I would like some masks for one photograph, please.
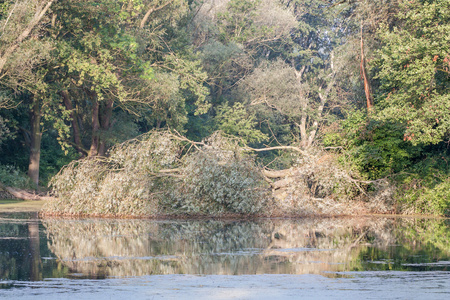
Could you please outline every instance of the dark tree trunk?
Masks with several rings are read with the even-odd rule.
[[[112,99],[108,99],[105,104],[102,108],[100,114],[100,122],[101,132],[105,132],[109,130],[111,126],[111,120],[112,116],[113,104],[114,103]],[[99,141],[99,149],[98,154],[102,156],[106,156],[106,143],[104,139],[100,136]]]
[[[111,126],[111,122],[113,106],[114,101],[111,99],[106,100],[102,105],[98,102],[96,93],[92,93],[91,95],[93,103],[92,114],[92,136],[91,145],[89,153],[89,156],[105,156],[106,152],[106,142],[102,137],[102,133],[108,131]]]
[[[30,158],[29,162],[28,175],[31,179],[31,180],[37,187],[39,183],[39,173],[40,157],[41,143],[42,133],[40,129],[41,114],[40,107],[40,103],[39,99],[35,96],[33,96],[33,103],[31,115],[31,124],[30,147]]]
[[[80,128],[78,122],[78,117],[73,108],[72,102],[69,97],[69,93],[66,91],[62,91],[61,93],[63,100],[65,106],[68,111],[70,111],[71,122],[74,140],[74,146],[77,151],[83,156],[87,155],[86,154],[86,150],[83,147],[82,143],[81,138]]]
[[[91,144],[89,154],[89,156],[98,156],[99,154],[100,125],[99,120],[99,103],[96,98],[95,95],[92,100],[93,100],[92,117],[92,133]]]

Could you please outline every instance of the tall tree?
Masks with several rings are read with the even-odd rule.
[[[415,0],[401,3],[400,10],[398,17],[400,21],[398,25],[390,29],[387,24],[380,28],[379,35],[383,46],[378,52],[378,57],[374,64],[374,71],[381,84],[377,94],[377,103],[378,117],[383,120],[399,121],[405,125],[404,139],[410,141],[414,144],[436,144],[450,138],[450,38],[450,1],[446,0],[422,1]]]
[[[60,86],[60,93],[66,108],[71,113],[71,123],[74,139],[72,143],[81,152],[91,156],[106,154],[108,138],[115,123],[115,112],[123,111],[130,116],[156,122],[157,127],[167,124],[182,130],[186,117],[183,94],[184,89],[190,91],[199,112],[204,111],[206,90],[202,85],[205,78],[193,56],[183,46],[178,39],[177,48],[172,47],[171,43],[177,43],[178,35],[177,31],[178,23],[187,12],[187,3],[183,0],[145,1],[141,2],[104,0],[100,2],[96,1],[61,1],[54,9],[55,18],[53,33],[58,43],[57,52],[61,60],[56,80]],[[83,139],[79,129],[88,125],[92,131],[86,134],[90,139]],[[76,118],[81,114],[90,113],[90,118]],[[84,122],[85,126],[81,126],[80,121]]]
[[[55,1],[51,0],[45,1],[20,1],[4,3],[0,25],[2,29],[0,38],[1,42],[0,51],[0,78],[3,88],[11,89],[20,93],[30,93],[30,125],[29,136],[30,156],[28,173],[33,183],[37,186],[39,181],[39,170],[41,139],[42,134],[41,127],[42,103],[49,99],[44,79],[46,70],[40,67],[51,57],[49,55],[52,44],[49,40],[42,36],[45,25],[49,22],[48,11]]]
[[[198,12],[193,20],[193,35],[194,43],[201,56],[204,67],[208,72],[210,85],[214,102],[220,104],[224,97],[230,97],[230,93],[237,83],[254,69],[260,59],[264,59],[283,44],[283,40],[289,36],[291,29],[296,26],[296,20],[291,11],[283,7],[278,1],[264,0],[233,0],[213,1],[203,1],[202,6],[198,8]]]
[[[326,113],[332,106],[336,72],[334,68],[333,51],[336,41],[336,33],[335,18],[331,5],[324,5],[323,1],[280,1],[295,15],[297,26],[290,30],[289,39],[284,41],[277,52],[273,53],[267,57],[269,62],[264,62],[240,84],[249,95],[251,105],[265,106],[265,114],[261,117],[266,117],[271,114],[281,114],[284,123],[292,126],[302,147],[310,147],[315,142],[319,128],[324,122]]]

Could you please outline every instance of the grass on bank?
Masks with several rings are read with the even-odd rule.
[[[40,210],[43,205],[45,201],[46,200],[34,201],[27,201],[15,199],[0,199],[0,212],[36,212]]]

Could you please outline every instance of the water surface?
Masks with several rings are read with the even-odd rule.
[[[189,220],[168,220],[164,221],[144,220],[80,219],[39,219],[35,213],[1,213],[0,218],[0,298],[30,298],[61,299],[74,297],[107,299],[124,297],[131,294],[138,299],[195,299],[199,298],[218,299],[342,298],[446,299],[450,297],[450,223],[448,219],[366,217],[362,218],[345,218],[263,219],[251,221]]]

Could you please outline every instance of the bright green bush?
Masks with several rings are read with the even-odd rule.
[[[403,170],[412,164],[412,160],[420,153],[421,148],[412,145],[403,139],[403,125],[395,123],[382,122],[371,119],[369,120],[366,114],[361,111],[355,111],[350,114],[347,119],[341,122],[341,131],[338,135],[334,132],[327,135],[324,140],[326,146],[342,146],[346,152],[351,162],[360,173],[369,179],[379,179]]]
[[[429,158],[416,164],[416,172],[406,173],[406,176],[400,176],[397,180],[400,187],[398,194],[399,199],[404,211],[421,214],[444,215],[450,215],[450,178],[447,171],[442,167],[439,169],[432,165],[430,161],[434,160]],[[406,171],[413,171],[411,168]]]

